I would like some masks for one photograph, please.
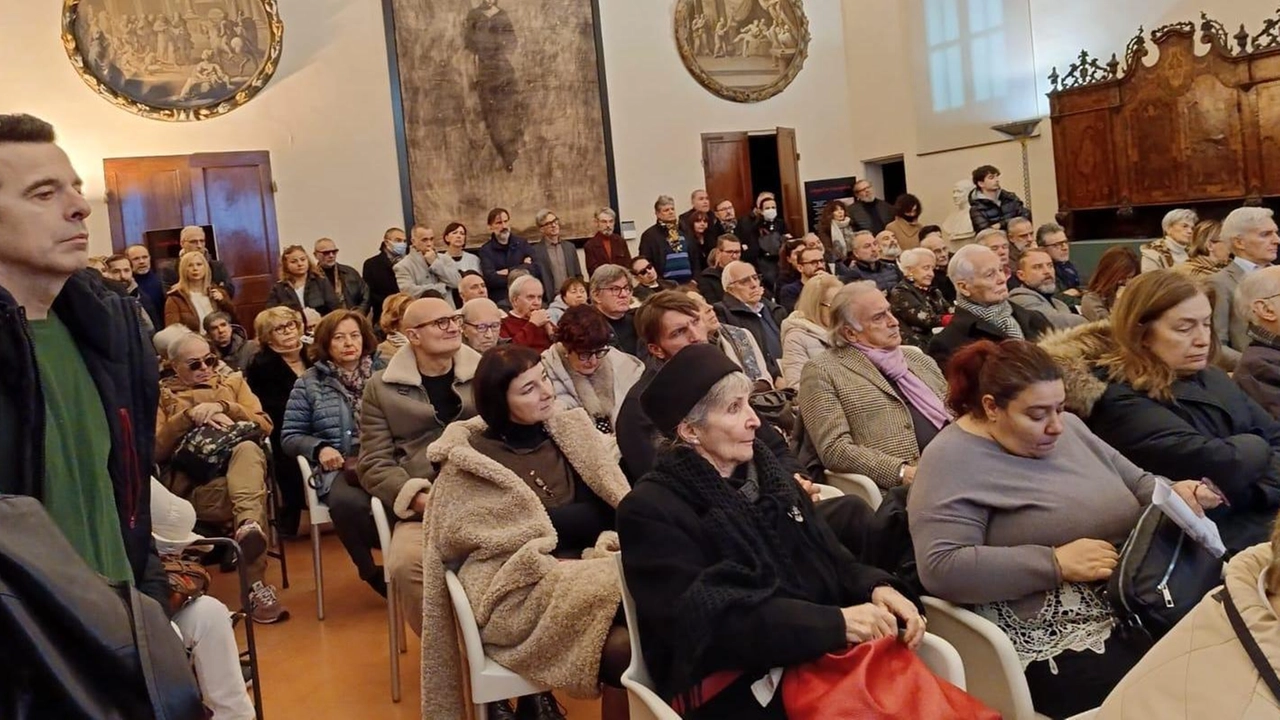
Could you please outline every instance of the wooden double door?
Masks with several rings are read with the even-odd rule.
[[[795,129],[779,127],[772,131],[758,132],[737,131],[701,134],[706,188],[714,205],[725,199],[731,199],[739,219],[750,216],[758,192],[773,191],[779,203],[779,215],[784,218],[789,232],[797,238],[807,233],[807,220],[798,164],[800,157],[797,149]]]
[[[237,321],[252,333],[252,321],[263,308],[277,272],[279,244],[269,152],[263,150],[185,155],[105,159],[104,166],[113,249],[118,253],[131,244],[147,244],[152,250],[153,264],[164,265],[163,253],[158,253],[155,238],[187,225],[211,226],[217,259],[224,263],[236,287]]]

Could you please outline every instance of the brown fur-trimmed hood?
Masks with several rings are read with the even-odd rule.
[[[1038,343],[1063,369],[1067,410],[1084,419],[1088,418],[1095,404],[1107,389],[1108,383],[1097,376],[1098,364],[1101,358],[1115,349],[1110,320],[1101,320],[1070,329],[1055,331],[1042,338]]]

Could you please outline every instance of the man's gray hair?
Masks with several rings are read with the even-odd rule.
[[[733,372],[726,375],[714,384],[686,415],[682,422],[696,428],[704,426],[711,413],[724,408],[735,398],[751,392],[753,385],[750,379],[742,372]]]
[[[500,319],[502,315],[502,311],[493,301],[486,297],[477,297],[469,300],[464,303],[460,311],[463,317],[463,320],[469,322],[473,320],[480,314],[487,311],[497,315]]]
[[[152,339],[153,345],[157,354],[163,359],[167,360],[169,355],[170,346],[175,339],[192,332],[186,325],[179,323],[174,323],[156,332]]]
[[[875,238],[876,234],[866,229],[855,229],[850,236],[850,240],[857,237],[863,235],[867,235]]]
[[[1274,214],[1271,209],[1259,207],[1240,207],[1229,213],[1222,223],[1220,237],[1231,245],[1238,238],[1243,237],[1247,232],[1259,230],[1273,218]]]
[[[1029,226],[1034,226],[1034,223],[1030,219],[1020,216],[1016,216],[1008,221],[1007,225],[1010,230],[1016,224],[1020,225],[1025,224]]]
[[[555,214],[550,209],[546,208],[541,208],[535,214],[535,225],[540,228],[546,222],[547,218]]]
[[[508,289],[508,300],[514,304],[514,300],[520,293],[522,288],[531,282],[538,282],[541,286],[541,281],[535,276],[530,273],[521,275],[513,279],[510,283]]]
[[[606,286],[611,285],[621,279],[626,279],[630,284],[631,278],[631,274],[627,269],[615,264],[604,264],[597,267],[590,277],[589,288],[590,293],[594,294],[598,292]]]
[[[1232,298],[1232,307],[1238,317],[1247,322],[1253,322],[1252,304],[1256,301],[1280,295],[1280,269],[1269,267],[1247,274],[1237,287]]]
[[[1198,222],[1198,216],[1193,210],[1182,208],[1169,211],[1163,218],[1161,224],[1163,232],[1167,235],[1170,228],[1174,225],[1180,222],[1186,222],[1193,226]]]
[[[665,195],[659,195],[655,201],[654,206],[654,210],[656,211],[663,207],[672,206],[676,205],[673,197],[663,194]]]
[[[898,260],[898,264],[900,269],[904,270],[915,267],[926,261],[936,262],[936,257],[933,251],[922,247],[917,247],[903,251]]]
[[[883,296],[875,282],[870,280],[861,280],[848,283],[838,291],[832,300],[830,308],[833,324],[829,332],[829,338],[833,347],[842,348],[847,347],[851,344],[843,336],[840,331],[846,326],[860,333],[864,329],[857,318],[856,311],[860,298],[871,293]]]
[[[957,250],[950,259],[947,270],[947,276],[953,282],[969,282],[973,280],[976,271],[975,262],[979,256],[985,253],[996,254],[993,250],[977,243],[966,245]]]
[[[973,242],[976,244],[981,245],[986,238],[998,236],[1008,241],[1008,236],[1005,231],[998,228],[986,228],[975,235]]]
[[[168,342],[167,348],[166,357],[171,360],[179,355],[188,346],[198,342],[212,350],[210,342],[207,338],[188,329],[187,332],[179,334]]]
[[[597,210],[594,216],[597,220],[601,215],[605,215],[612,219],[616,221],[617,217],[617,213],[611,208],[607,207],[602,207]]]
[[[1060,232],[1065,233],[1065,227],[1051,221],[1040,226],[1036,231],[1035,239],[1038,245],[1043,246],[1046,238],[1050,235],[1055,234]]]

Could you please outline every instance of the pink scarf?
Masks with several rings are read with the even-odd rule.
[[[861,344],[855,343],[854,347],[864,354],[879,371],[896,387],[903,397],[908,402],[937,428],[940,429],[951,419],[942,401],[938,396],[924,381],[910,371],[901,347],[891,349],[875,348]]]

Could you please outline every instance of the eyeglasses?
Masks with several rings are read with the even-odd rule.
[[[552,225],[556,225],[560,222],[558,218],[553,217],[546,220],[538,226],[541,227],[548,227]]]
[[[455,314],[428,321],[406,328],[408,330],[417,330],[432,324],[440,331],[447,331],[455,327],[461,326],[464,322],[461,314]]]
[[[288,321],[271,329],[271,333],[277,335],[285,334],[289,331],[298,331],[301,327],[297,321]]]
[[[336,249],[332,249],[334,250],[316,251],[316,255],[329,256],[336,256],[340,252]]]
[[[742,253],[741,249],[735,250],[731,250],[723,249],[718,251],[720,255],[732,257],[740,257]]]
[[[599,289],[607,293],[619,298],[631,295],[633,291],[630,285],[622,285],[620,286],[606,286]]]
[[[1041,246],[1045,249],[1059,247],[1068,245],[1067,239],[1062,241],[1052,243],[1048,243]]]
[[[652,264],[650,264],[638,269],[633,269],[633,275],[641,275],[646,273],[655,268]]]
[[[753,274],[728,283],[730,286],[742,284],[749,286],[755,286],[760,284],[760,276],[757,274]]]
[[[603,347],[598,349],[582,352],[576,352],[575,355],[580,362],[587,362],[593,359],[599,360],[604,358],[608,353],[610,349],[609,347]]]
[[[217,367],[220,361],[218,357],[211,353],[203,358],[197,358],[186,361],[185,365],[189,371],[194,372],[198,371],[203,366],[211,370]]]
[[[807,267],[818,266],[822,265],[824,261],[821,258],[807,261],[800,261],[799,266],[803,267]]]
[[[465,325],[472,328],[482,334],[487,334],[498,331],[501,326],[501,322],[481,323],[472,323],[463,321]]]

